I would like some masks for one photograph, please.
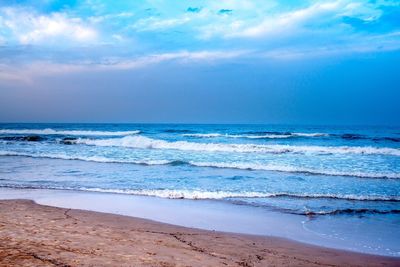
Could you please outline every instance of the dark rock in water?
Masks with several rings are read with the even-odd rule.
[[[77,144],[76,143],[77,138],[65,138],[60,142],[67,145]]]
[[[35,142],[41,141],[45,139],[40,136],[36,136],[36,135],[34,136],[25,136],[23,139],[24,141]]]
[[[40,136],[32,135],[34,136],[8,136],[0,137],[1,140],[12,141],[24,141],[33,142],[37,142],[45,140],[46,139]]]

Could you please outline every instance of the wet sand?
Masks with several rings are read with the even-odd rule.
[[[0,266],[400,266],[400,258],[383,257],[324,248],[271,237],[262,237],[200,230],[165,224],[143,219],[96,212],[68,209],[39,205],[29,200],[0,200]]]

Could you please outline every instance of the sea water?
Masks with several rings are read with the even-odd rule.
[[[132,195],[152,196],[172,199],[213,200],[235,205],[247,206],[307,218],[305,228],[320,234],[362,240],[366,235],[356,230],[368,229],[375,232],[364,244],[380,242],[377,246],[384,248],[387,242],[391,243],[387,255],[400,256],[399,234],[400,230],[400,128],[393,127],[305,126],[269,125],[192,125],[170,124],[0,124],[0,187],[23,189],[50,189],[84,191]],[[339,230],[334,228],[338,221],[346,222],[352,231],[343,232],[343,224]],[[393,233],[391,238],[382,235]]]

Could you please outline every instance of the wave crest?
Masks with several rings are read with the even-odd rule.
[[[282,172],[297,173],[301,173],[314,175],[337,176],[346,176],[364,178],[373,178],[386,179],[384,178],[393,179],[400,179],[400,174],[394,173],[376,173],[354,172],[347,172],[331,170],[321,169],[322,170],[300,167],[295,166],[273,165],[263,164],[245,163],[241,163],[235,162],[231,163],[227,163],[219,162],[221,163],[213,162],[189,162],[191,165],[201,167],[227,168],[235,169],[250,170],[273,171]]]
[[[117,189],[107,188],[77,187],[79,188],[71,187],[50,186],[12,185],[2,184],[0,188],[36,189],[72,190],[106,193],[125,194],[131,195],[146,196],[174,199],[181,199],[204,200],[208,199],[213,200],[213,199],[218,200],[264,198],[282,198],[280,197],[293,198],[320,199],[331,199],[355,201],[371,201],[394,202],[400,202],[400,197],[396,196],[385,196],[373,195],[367,196],[359,195],[325,194],[320,194],[304,193],[300,194],[296,193],[282,192],[273,193],[244,191],[240,192],[222,191],[214,191],[175,189]]]
[[[400,210],[398,209],[385,210],[371,209],[362,208],[360,209],[354,209],[349,208],[345,209],[340,209],[328,211],[310,211],[295,213],[297,214],[310,216],[325,215],[354,215],[373,214],[399,214]]]
[[[92,136],[124,136],[138,134],[141,132],[139,130],[127,131],[99,131],[77,130],[56,130],[49,128],[45,129],[0,129],[0,134],[21,134],[44,135],[69,135]]]
[[[231,134],[211,133],[192,133],[188,134],[183,134],[182,136],[188,137],[201,138],[215,138],[219,137],[232,138],[236,138],[257,139],[283,139],[295,137],[318,137],[329,136],[329,134],[323,133],[268,133],[260,134],[256,135],[256,134],[252,135],[246,134],[248,135],[240,134]]]
[[[176,161],[164,160],[154,160],[150,159],[144,160],[133,160],[113,159],[97,156],[70,156],[66,154],[45,154],[47,153],[37,154],[20,152],[6,151],[0,151],[0,156],[19,156],[35,158],[61,159],[64,160],[78,160],[90,162],[107,163],[126,163],[142,165],[163,165],[174,164]]]
[[[241,198],[274,198],[281,197],[298,198],[321,199],[339,199],[346,200],[369,201],[391,201],[395,202],[400,201],[400,197],[374,196],[343,195],[327,194],[312,194],[280,193],[247,192],[212,191],[188,190],[174,190],[166,189],[144,190],[104,189],[92,188],[90,189],[84,189],[90,191],[116,193],[131,194],[136,195],[151,196],[175,199],[218,199]]]
[[[20,156],[36,158],[44,158],[68,160],[78,160],[90,162],[107,163],[122,163],[127,164],[150,165],[169,165],[173,166],[188,165],[196,167],[224,168],[246,170],[272,171],[290,173],[300,173],[312,175],[339,176],[343,176],[363,178],[386,179],[400,179],[400,174],[396,173],[375,173],[353,172],[344,172],[324,169],[322,170],[294,166],[274,165],[237,162],[200,162],[177,160],[160,160],[148,159],[140,160],[118,159],[114,159],[97,156],[71,156],[64,154],[48,154],[44,153],[40,154],[29,153],[9,151],[0,151],[0,156]]]
[[[123,147],[149,149],[169,149],[189,151],[220,152],[251,153],[274,153],[278,154],[287,153],[300,153],[304,154],[308,153],[327,154],[378,154],[400,156],[400,149],[384,147],[366,147],[344,146],[309,146],[283,145],[273,144],[269,145],[253,144],[235,144],[213,143],[200,143],[184,141],[176,141],[172,142],[158,139],[154,139],[143,136],[126,136],[121,138],[101,139],[85,139],[81,138],[76,140],[76,144],[82,144],[98,146],[106,146]]]

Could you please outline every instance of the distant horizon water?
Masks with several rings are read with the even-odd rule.
[[[80,122],[74,121],[7,121],[0,121],[0,125],[35,125],[89,125],[134,125],[181,125],[185,126],[196,125],[207,125],[211,126],[214,125],[237,126],[262,126],[267,127],[271,126],[294,127],[339,127],[337,128],[346,127],[373,127],[396,128],[400,129],[400,124],[390,123],[344,123],[299,123],[281,122],[283,123],[275,122],[257,122],[253,123],[239,122],[181,122],[167,121],[163,122],[157,121],[154,122],[150,121],[143,121],[145,122],[135,121],[130,122],[128,121],[114,121],[116,122],[108,121],[84,121]]]

